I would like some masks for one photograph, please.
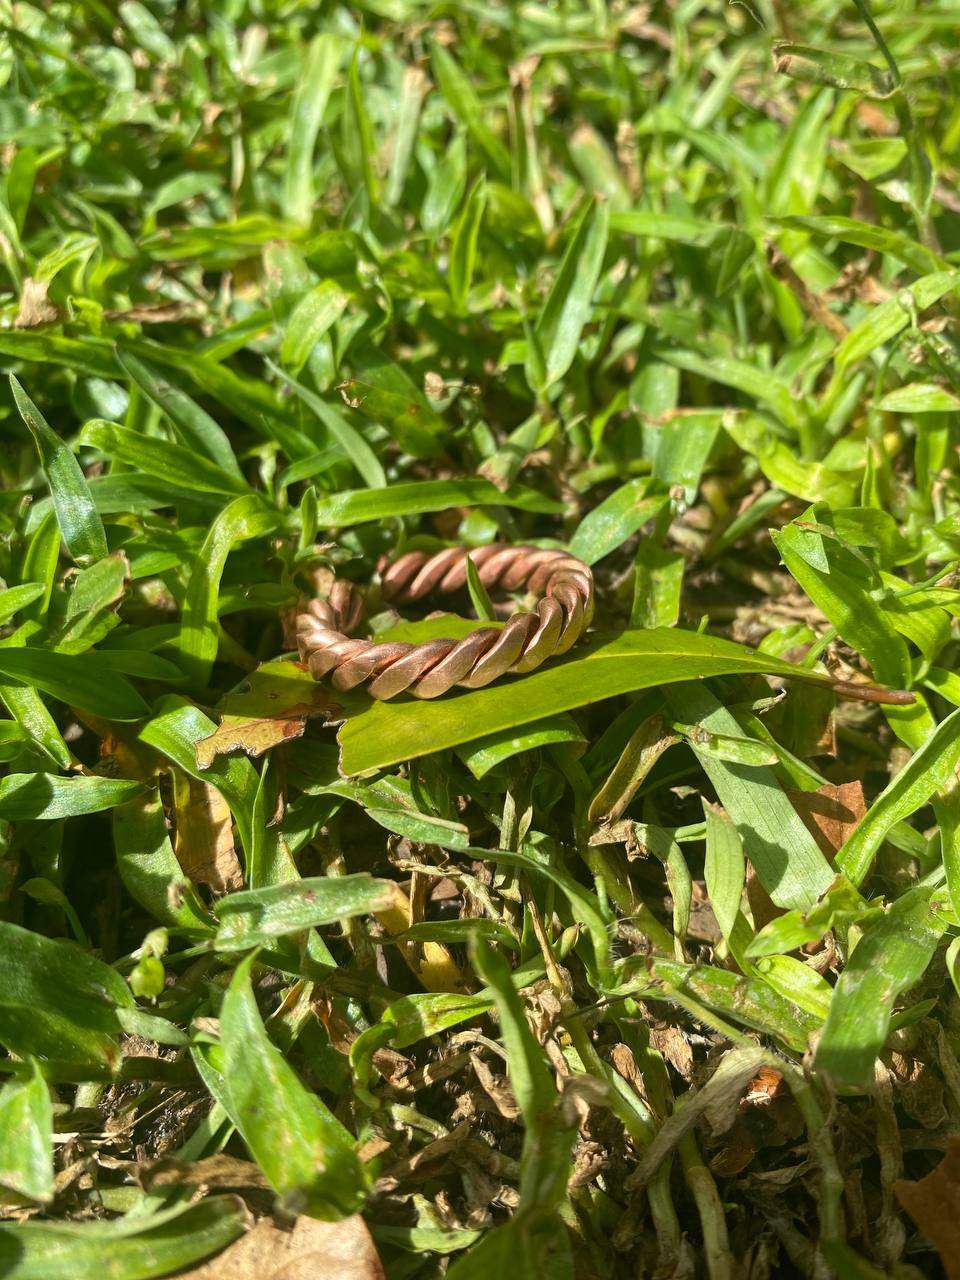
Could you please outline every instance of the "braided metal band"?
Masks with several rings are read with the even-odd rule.
[[[394,604],[413,603],[431,595],[457,592],[467,586],[467,557],[473,561],[482,585],[491,591],[510,592],[523,587],[540,598],[534,612],[513,612],[501,630],[483,626],[461,639],[437,639],[418,644],[381,642],[348,638],[363,616],[363,599],[352,584],[336,580],[325,599],[313,599],[300,608],[296,621],[298,650],[316,680],[330,674],[333,688],[342,691],[364,686],[371,696],[384,701],[406,691],[420,698],[434,698],[457,686],[475,690],[505,674],[530,673],[548,659],[566,652],[588,628],[593,615],[593,578],[589,567],[563,551],[494,544],[476,549],[450,548],[435,554],[409,552],[381,570],[382,597]]]

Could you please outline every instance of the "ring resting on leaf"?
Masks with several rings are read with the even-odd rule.
[[[313,599],[300,608],[296,621],[298,650],[316,680],[329,675],[334,688],[343,691],[363,686],[373,698],[384,700],[405,692],[420,698],[434,698],[455,687],[477,689],[504,675],[530,673],[548,659],[566,653],[587,630],[594,612],[593,578],[590,568],[564,551],[496,544],[474,549],[458,547],[435,553],[409,552],[381,569],[382,596],[389,604],[411,604],[429,596],[456,593],[467,585],[467,558],[472,560],[482,585],[492,592],[512,592],[524,588],[539,599],[533,612],[515,611],[501,628],[481,627],[461,639],[437,639],[415,644],[349,638],[363,616],[363,600],[355,585],[337,579],[325,599]]]
[[[467,559],[472,560],[482,585],[491,591],[508,593],[524,587],[539,598],[534,612],[515,611],[499,630],[481,625],[462,639],[434,639],[417,644],[349,638],[363,617],[363,598],[355,584],[335,579],[325,598],[314,599],[301,606],[295,619],[299,655],[317,681],[329,675],[334,689],[341,691],[362,687],[375,699],[386,700],[405,692],[424,699],[435,698],[456,686],[476,690],[504,675],[528,673],[571,648],[589,627],[594,609],[593,580],[590,568],[564,551],[494,544],[476,549],[452,548],[433,554],[417,551],[381,565],[382,596],[389,604],[411,604],[430,596],[459,592],[467,585]],[[835,679],[830,686],[837,697],[890,705],[910,705],[916,700],[913,693]],[[798,667],[797,679],[810,675]]]

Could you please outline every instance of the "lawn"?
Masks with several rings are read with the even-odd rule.
[[[282,0],[0,0],[0,1205],[0,1275],[6,1280],[487,1279],[736,1280],[960,1277],[960,475],[960,8],[946,0],[569,3]],[[534,669],[429,698],[368,696],[363,643],[483,645],[510,612],[536,610],[545,579],[485,571],[492,543],[595,583],[590,632]],[[329,596],[364,606],[335,677],[298,659],[297,610]],[[455,591],[402,602],[389,573],[459,546],[477,553]]]

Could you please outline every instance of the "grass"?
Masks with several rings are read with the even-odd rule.
[[[952,1156],[960,1109],[960,762],[958,417],[960,78],[955,9],[947,3],[729,5],[316,3],[275,0],[1,3],[0,362],[6,371],[0,464],[0,971],[0,1274],[7,1277],[259,1276],[283,1251],[312,1274],[407,1278],[693,1276],[913,1277],[953,1274]],[[496,540],[571,548],[597,576],[596,636],[533,675],[426,703],[334,696],[291,661],[290,608],[336,574],[366,586],[385,554]],[[371,590],[371,629],[416,639],[438,624],[388,611]],[[912,691],[909,706],[837,699],[829,679]]]

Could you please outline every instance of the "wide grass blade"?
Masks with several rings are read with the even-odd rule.
[[[562,258],[557,275],[533,331],[533,340],[543,362],[542,371],[528,360],[527,377],[533,389],[542,395],[569,370],[578,349],[583,328],[590,313],[593,296],[603,264],[609,231],[609,210],[607,204],[591,200],[580,217]]]
[[[343,769],[349,774],[363,773],[402,760],[457,745],[472,738],[535,721],[545,714],[565,711],[621,693],[712,675],[740,673],[797,676],[798,668],[721,639],[690,632],[661,630],[644,632],[625,632],[614,638],[600,637],[528,676],[508,684],[449,696],[437,702],[377,703],[349,719],[340,732]],[[824,684],[827,678],[810,676]]]
[[[960,758],[960,708],[938,725],[919,749],[877,798],[855,830],[836,855],[836,865],[856,886],[862,883],[883,840],[892,827],[915,813],[953,778]]]
[[[51,1202],[54,1193],[53,1142],[53,1111],[49,1089],[36,1059],[30,1059],[31,1075],[22,1082],[13,1081],[0,1088],[0,1186],[18,1197],[41,1204]]]
[[[206,687],[219,646],[218,607],[220,583],[229,553],[236,543],[262,535],[275,527],[278,517],[264,503],[260,496],[252,494],[245,497],[238,497],[218,515],[197,555],[188,583],[183,605],[181,631],[178,645],[184,668],[196,688]]]
[[[92,498],[86,479],[74,454],[52,429],[15,377],[11,375],[10,383],[16,407],[32,436],[49,486],[60,531],[67,549],[76,560],[96,560],[106,555],[108,550],[103,525]]]
[[[317,138],[347,45],[343,38],[333,32],[316,35],[305,52],[291,107],[288,136],[289,144],[284,186],[284,206],[288,216],[298,223],[310,224],[317,195],[314,178],[314,156]]]
[[[217,1253],[249,1228],[249,1214],[239,1196],[214,1196],[192,1205],[180,1205],[157,1214],[130,1215],[111,1221],[93,1222],[29,1222],[13,1226],[0,1223],[0,1264],[9,1280],[77,1280],[78,1276],[98,1274],[105,1280],[151,1280],[199,1262]]]
[[[841,974],[831,1000],[830,1010],[815,1058],[815,1067],[827,1073],[836,1086],[865,1087],[873,1076],[874,1062],[886,1039],[895,1000],[900,993],[909,989],[922,976],[947,926],[941,904],[929,888],[917,887],[890,904],[882,918],[868,926]]]
[[[351,1215],[362,1206],[366,1192],[366,1179],[350,1134],[313,1092],[308,1090],[267,1035],[253,994],[251,979],[252,956],[239,964],[223,1001],[220,1018],[222,1078],[225,1093],[221,1101],[248,1147],[287,1209],[331,1221]]]

